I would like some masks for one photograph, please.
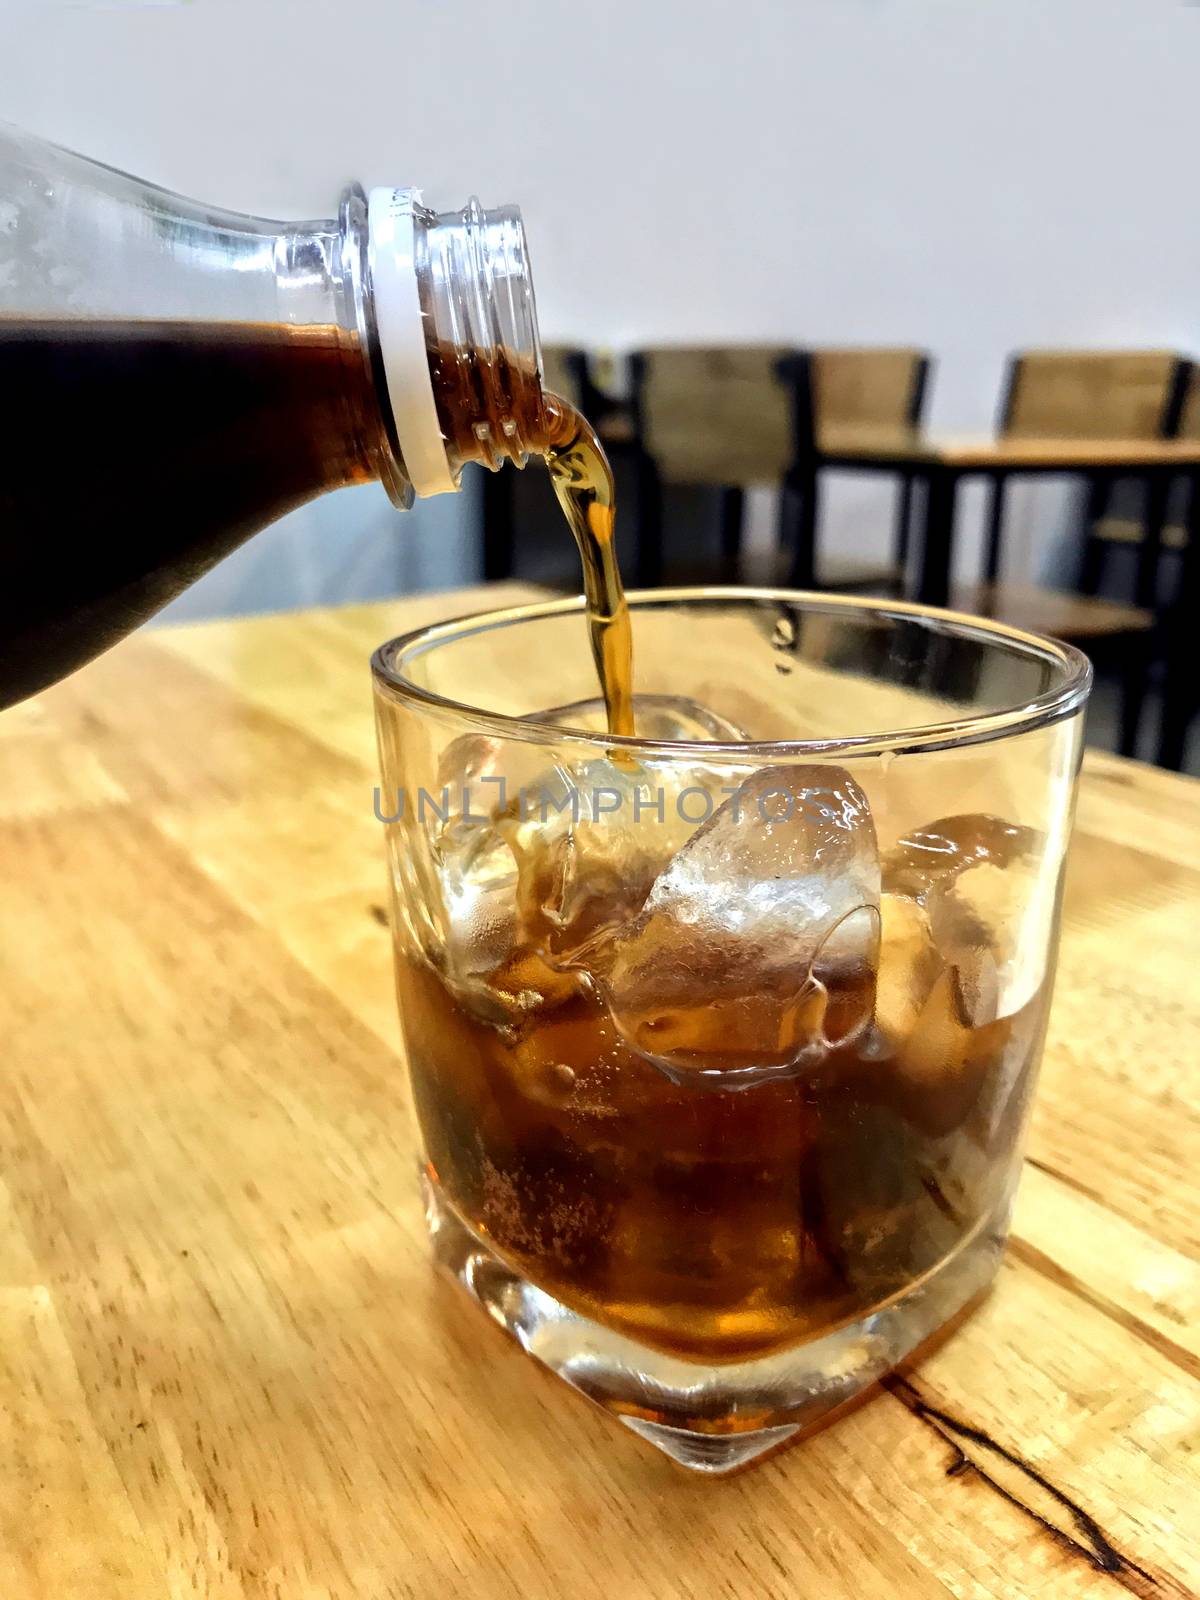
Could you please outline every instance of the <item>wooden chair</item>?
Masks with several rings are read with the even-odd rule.
[[[1188,363],[1187,381],[1181,408],[1177,437],[1190,440],[1200,440],[1200,363],[1193,361]]]
[[[1164,617],[1164,671],[1162,685],[1163,702],[1157,763],[1177,771],[1185,768],[1189,730],[1200,707],[1200,641],[1197,637],[1197,618],[1200,614],[1200,474],[1195,474],[1189,487],[1185,530],[1177,591]],[[1193,394],[1200,397],[1200,383],[1193,385]],[[1194,420],[1200,437],[1200,414]],[[1182,426],[1193,426],[1191,417]]]
[[[834,441],[838,436],[919,429],[923,419],[932,364],[929,354],[917,348],[819,348],[809,351],[817,451],[819,458],[822,441]],[[914,473],[899,470],[900,488],[891,567],[862,574],[858,584],[885,585],[902,589],[908,560]],[[844,578],[841,586],[855,586],[852,580]]]
[[[634,358],[637,427],[644,454],[639,546],[649,557],[642,581],[657,581],[662,564],[653,555],[661,546],[661,487],[663,483],[712,485],[721,491],[721,568],[727,578],[739,575],[745,488],[758,483],[780,484],[779,546],[785,567],[774,557],[769,576],[812,588],[818,584],[815,559],[822,433],[911,429],[920,419],[930,364],[924,352],[908,349],[827,349],[799,351],[777,346],[645,350]],[[903,473],[896,562],[881,567],[852,563],[822,563],[821,587],[886,588],[902,586],[912,488],[910,475]]]
[[[1167,435],[1178,423],[1184,365],[1175,353],[1163,351],[1026,351],[1011,358],[998,426],[1001,436],[1034,438],[1155,439]],[[1127,755],[1135,753],[1152,654],[1155,617],[1152,605],[1130,605],[1001,581],[1002,543],[1006,482],[999,474],[991,480],[983,582],[954,586],[952,605],[1074,642],[1099,659],[1110,654],[1120,671],[1123,685],[1121,748]],[[1089,476],[1088,505],[1089,527],[1099,514],[1116,474],[1097,472]],[[1148,523],[1163,515],[1165,485],[1160,476],[1148,481]]]
[[[807,367],[799,353],[782,346],[668,347],[640,350],[631,359],[634,423],[638,449],[638,582],[656,584],[662,578],[662,504],[664,484],[717,487],[721,495],[721,572],[726,579],[738,576],[745,488],[757,484],[782,484],[781,521],[788,536],[795,517],[805,525],[799,537],[811,539],[816,496],[802,498],[788,491],[798,470],[804,474],[811,454],[812,425]]]
[[[1140,550],[1145,538],[1145,523],[1142,518],[1123,514],[1121,508],[1114,509],[1111,496],[1098,495],[1085,529],[1078,588],[1085,594],[1097,594],[1101,589],[1110,557],[1119,548]],[[1171,414],[1164,419],[1165,436],[1191,440],[1200,440],[1200,365],[1189,362],[1182,381],[1177,425],[1173,428]],[[1183,550],[1186,540],[1187,501],[1184,496],[1173,497],[1174,520],[1170,508],[1166,509],[1160,537],[1161,551],[1176,555]],[[1152,554],[1147,566],[1156,567],[1157,561]]]
[[[1177,591],[1165,618],[1165,663],[1162,718],[1157,762],[1176,771],[1185,769],[1188,730],[1200,706],[1200,651],[1196,639],[1197,619],[1200,615],[1200,476],[1193,476],[1185,501],[1184,526],[1165,530],[1164,545],[1180,551],[1180,567]],[[1177,435],[1188,440],[1200,439],[1200,363],[1192,362]]]
[[[1073,351],[1031,350],[1011,356],[998,424],[1001,436],[1147,440],[1172,436],[1178,427],[1188,364],[1172,351]],[[995,583],[1000,572],[1006,485],[1002,478],[991,482],[985,567],[985,580]],[[1085,550],[1092,550],[1091,532],[1107,507],[1115,474],[1095,473],[1089,482],[1085,526]],[[1147,481],[1146,530],[1152,534],[1161,528],[1165,507],[1165,482],[1159,478]],[[1101,576],[1096,557],[1086,555],[1078,589],[1085,594],[1097,594]],[[1139,585],[1139,605],[1153,604],[1144,582]]]

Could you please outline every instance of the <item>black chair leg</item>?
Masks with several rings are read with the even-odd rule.
[[[1154,651],[1155,634],[1149,631],[1143,634],[1131,636],[1126,647],[1126,660],[1121,676],[1121,700],[1118,750],[1121,755],[1136,759],[1139,747],[1141,727]]]
[[[656,587],[662,582],[663,562],[663,488],[656,463],[648,453],[640,450],[636,463],[637,542],[634,568],[638,587]]]
[[[1107,563],[1108,549],[1107,541],[1088,532],[1085,537],[1077,583],[1078,592],[1086,596],[1097,596],[1102,586]]]
[[[786,474],[780,483],[778,499],[776,544],[779,552],[786,555],[788,581],[795,566],[795,554],[800,507],[799,502],[799,492],[793,483],[790,474]],[[781,581],[785,581],[782,576],[783,566],[781,561],[779,569]]]
[[[949,603],[954,563],[954,543],[956,528],[956,509],[959,474],[951,468],[936,465],[925,474],[925,508],[916,582],[917,598],[925,604],[944,606]]]
[[[507,466],[496,472],[485,471],[483,475],[482,512],[483,575],[486,581],[504,580],[513,577],[515,558],[515,534],[513,470]]]
[[[988,490],[989,497],[984,572],[984,581],[989,584],[995,584],[999,579],[1001,563],[1003,529],[1006,501],[1007,479],[998,475],[990,478]]]
[[[916,596],[918,588],[918,569],[921,564],[929,514],[929,480],[921,474],[913,474],[911,480],[907,529],[907,548],[904,566],[900,574],[897,590],[899,597],[912,599]]]
[[[1194,637],[1200,605],[1200,474],[1191,481],[1187,525],[1187,537],[1177,591],[1167,619],[1163,703],[1157,759],[1158,764],[1178,772],[1184,768],[1188,731],[1200,704],[1197,661],[1200,653]]]
[[[1142,539],[1139,547],[1136,586],[1136,604],[1147,609],[1156,609],[1160,558],[1170,482],[1168,475],[1160,471],[1148,477],[1146,485],[1146,512]]]
[[[784,481],[781,493],[781,533],[786,546],[790,544],[792,555],[788,582],[793,586],[810,590],[817,587],[816,562],[816,541],[819,511],[819,474],[814,466],[791,468]]]
[[[896,522],[893,546],[893,560],[898,574],[896,582],[897,591],[903,595],[911,547],[911,521],[915,479],[912,473],[903,473],[900,479]]]
[[[1101,479],[1093,479],[1089,485],[1087,502],[1084,515],[1083,548],[1076,589],[1083,595],[1094,596],[1099,593],[1103,583],[1109,550],[1108,541],[1097,536],[1096,527],[1108,506],[1112,485]]]
[[[728,581],[735,582],[739,574],[741,557],[744,515],[744,492],[741,486],[725,486],[720,491],[720,543],[722,576]]]
[[[1176,772],[1183,771],[1185,762],[1188,733],[1197,708],[1194,693],[1185,686],[1176,686],[1173,692],[1169,685],[1163,705],[1159,745],[1156,760],[1158,765]]]

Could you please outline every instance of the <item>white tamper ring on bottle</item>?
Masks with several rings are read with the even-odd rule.
[[[368,196],[368,249],[380,351],[401,454],[415,493],[422,497],[457,491],[458,485],[452,476],[435,403],[416,268],[414,207],[420,203],[420,190],[408,188],[374,188]]]

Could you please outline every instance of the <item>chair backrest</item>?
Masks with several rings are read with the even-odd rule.
[[[1178,436],[1189,441],[1200,440],[1200,362],[1189,362],[1188,367],[1187,383],[1179,420]]]
[[[632,358],[638,434],[666,482],[731,485],[778,482],[792,465],[797,453],[797,383],[791,365],[798,353],[780,346],[661,348],[642,350]]]
[[[856,348],[820,348],[810,351],[814,412],[818,430],[889,426],[915,426],[921,419],[927,391],[930,357],[920,349]]]
[[[1178,425],[1186,365],[1176,352],[1166,351],[1024,351],[1010,358],[1008,379],[998,429],[1004,435],[1028,437],[1152,439],[1170,436]]]

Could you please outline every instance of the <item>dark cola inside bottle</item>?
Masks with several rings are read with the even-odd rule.
[[[0,194],[6,271],[0,289],[0,374],[8,415],[0,440],[0,709],[65,676],[139,625],[249,536],[303,502],[337,487],[379,479],[402,509],[416,496],[454,491],[469,461],[494,468],[544,455],[583,553],[598,661],[628,678],[627,627],[611,550],[612,476],[583,418],[541,389],[536,318],[521,219],[514,207],[434,214],[413,190],[347,190],[335,219],[287,225],[205,207],[12,130],[0,128]]]

